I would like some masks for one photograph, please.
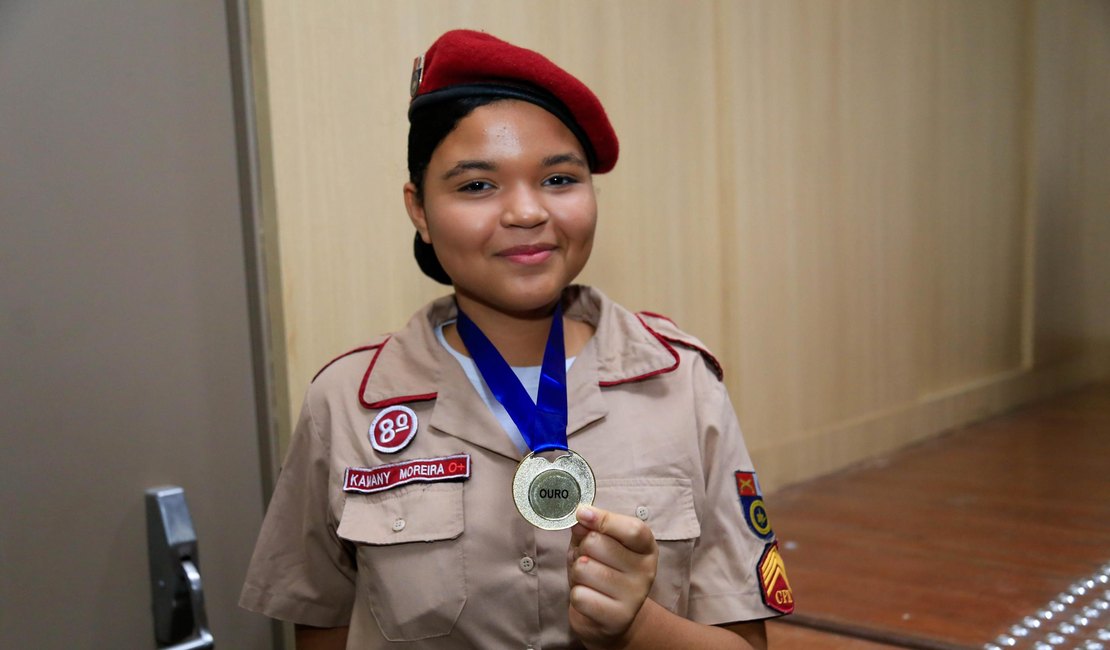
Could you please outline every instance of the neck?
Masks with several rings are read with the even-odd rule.
[[[461,295],[456,295],[457,304],[481,330],[511,366],[536,366],[541,365],[550,329],[554,304],[532,312],[506,313]],[[449,344],[458,350],[466,351],[454,326],[444,329]]]

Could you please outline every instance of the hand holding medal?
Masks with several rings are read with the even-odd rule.
[[[573,528],[567,560],[567,571],[570,588],[569,608],[569,622],[576,635],[589,647],[624,647],[639,637],[651,636],[650,627],[643,622],[658,606],[647,599],[658,568],[658,546],[650,528],[640,519],[591,507],[579,509],[578,518],[580,523]]]
[[[512,369],[489,340],[460,308],[458,316],[458,332],[490,390],[507,411],[531,450],[517,467],[512,486],[515,504],[521,515],[536,527],[547,530],[562,530],[575,525],[577,506],[592,504],[595,494],[595,483],[592,470],[582,457],[567,447],[567,415],[566,366],[561,307],[556,305],[542,363],[537,399],[534,403]],[[552,461],[539,454],[553,451],[565,451]]]

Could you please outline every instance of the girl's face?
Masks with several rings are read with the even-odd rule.
[[[476,108],[436,147],[425,173],[423,202],[417,200],[413,184],[405,184],[406,208],[423,241],[433,244],[439,260],[453,282],[461,307],[477,303],[507,314],[526,316],[546,312],[583,268],[591,252],[597,217],[596,198],[584,151],[575,136],[560,120],[543,109],[527,102],[504,100]]]

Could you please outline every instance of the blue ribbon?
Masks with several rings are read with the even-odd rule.
[[[525,442],[534,453],[567,449],[567,428],[568,414],[566,380],[566,362],[561,311],[561,307],[557,303],[545,348],[537,397],[535,404],[519,379],[497,349],[465,313],[459,308],[457,323],[458,331],[463,342],[473,359],[482,377],[496,398],[504,407],[519,430]]]

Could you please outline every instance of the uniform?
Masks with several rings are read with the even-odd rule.
[[[240,605],[269,616],[319,627],[350,626],[348,648],[577,648],[568,623],[567,553],[570,531],[547,532],[532,527],[516,511],[510,486],[521,455],[467,379],[460,365],[436,339],[435,326],[456,316],[454,300],[447,296],[423,308],[402,331],[340,357],[320,372],[311,385],[248,574]],[[596,506],[645,520],[660,546],[658,574],[649,597],[679,615],[707,624],[762,619],[792,610],[792,600],[744,443],[715,361],[700,343],[660,316],[631,314],[594,289],[572,286],[564,294],[565,316],[592,324],[597,331],[568,371],[568,445],[590,463],[597,478]],[[425,475],[405,484],[352,485],[348,468],[404,467],[410,459],[466,459],[468,475]],[[401,449],[375,450],[367,434],[378,415],[401,405],[411,409],[416,432]]]

